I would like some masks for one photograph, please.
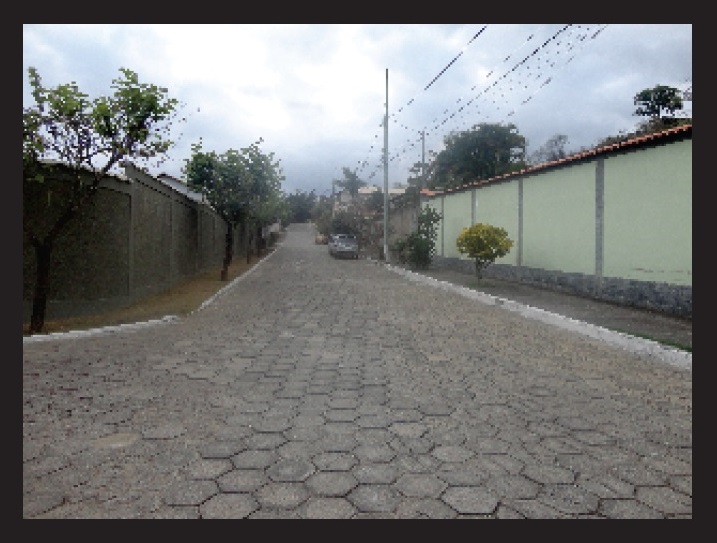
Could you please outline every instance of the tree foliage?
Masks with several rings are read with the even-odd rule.
[[[484,223],[477,223],[469,227],[463,228],[456,241],[457,247],[459,252],[475,260],[476,276],[481,277],[484,269],[498,258],[505,256],[513,246],[513,242],[509,237],[507,231],[503,228]]]
[[[274,153],[264,154],[260,148],[261,138],[256,142],[240,150],[230,149],[220,154],[213,151],[203,151],[201,142],[192,146],[192,156],[186,160],[183,171],[190,187],[202,192],[210,205],[225,222],[227,229],[225,239],[225,255],[221,272],[221,280],[227,280],[228,270],[233,258],[234,228],[241,225],[248,234],[250,228],[259,229],[280,218],[286,210],[280,192],[283,176],[279,161],[274,160]]]
[[[311,211],[311,219],[316,226],[317,230],[320,234],[327,235],[331,232],[331,223],[333,211],[333,203],[331,199],[327,198],[318,199]]]
[[[673,116],[674,112],[683,108],[682,94],[680,90],[673,87],[662,85],[656,85],[655,87],[644,89],[637,93],[634,98],[634,103],[637,107],[634,113],[639,116],[644,116],[652,118],[660,118],[666,116]]]
[[[120,68],[120,76],[111,83],[114,91],[111,95],[92,99],[80,90],[76,83],[62,84],[53,88],[43,86],[39,72],[31,66],[28,70],[34,105],[23,109],[23,177],[24,191],[40,191],[48,161],[56,161],[64,165],[71,175],[63,177],[65,187],[63,199],[55,198],[46,215],[53,217],[43,231],[29,230],[25,234],[35,249],[37,272],[30,329],[31,333],[40,332],[44,325],[53,244],[75,217],[94,199],[102,179],[124,159],[145,160],[163,155],[174,143],[170,138],[172,126],[177,117],[178,101],[169,97],[167,89],[151,84],[141,83],[137,74],[129,69]]]
[[[350,168],[343,167],[343,179],[334,180],[336,184],[344,189],[354,197],[357,196],[359,189],[367,184],[366,182],[360,179],[356,173],[351,171]]]
[[[568,138],[566,135],[556,134],[549,139],[536,151],[530,155],[530,163],[535,164],[540,164],[565,158],[567,155],[565,148],[568,142]]]
[[[522,169],[525,165],[525,138],[519,134],[515,125],[511,124],[506,125],[485,123],[475,125],[471,130],[451,133],[444,138],[445,149],[438,153],[429,170],[426,181],[428,188],[459,186],[470,182],[488,178]]]
[[[297,190],[292,194],[288,194],[286,197],[289,207],[289,218],[290,222],[301,223],[308,221],[312,218],[312,212],[317,202],[317,197],[314,191],[308,192]]]

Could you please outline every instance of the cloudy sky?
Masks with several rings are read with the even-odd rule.
[[[144,164],[154,176],[164,172],[180,178],[192,144],[202,139],[204,149],[222,153],[231,148],[238,149],[263,138],[262,151],[273,152],[283,168],[285,193],[314,190],[319,194],[330,194],[333,179],[341,179],[346,166],[368,183],[383,186],[384,116],[388,99],[388,185],[405,182],[414,163],[443,149],[443,138],[451,132],[469,129],[477,123],[512,123],[527,140],[530,154],[556,134],[568,136],[568,152],[593,146],[602,138],[633,130],[641,118],[635,116],[634,94],[659,84],[692,92],[692,24],[469,24],[416,24],[342,25],[336,24],[164,25],[23,25],[23,107],[33,105],[26,69],[36,67],[46,87],[74,82],[92,98],[112,93],[111,85],[122,67],[135,71],[142,82],[163,86],[183,104],[182,113],[188,119],[172,134],[177,142],[163,164]],[[691,117],[692,101],[686,101],[683,114]]]

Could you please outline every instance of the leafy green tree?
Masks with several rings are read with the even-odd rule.
[[[290,213],[289,212],[290,222],[301,223],[305,222],[311,219],[312,215],[312,211],[317,202],[317,197],[314,190],[308,192],[296,190],[295,193],[287,195],[286,199],[289,205]]]
[[[519,134],[515,125],[511,124],[506,125],[485,123],[475,125],[470,131],[453,132],[444,138],[445,149],[438,153],[427,174],[426,184],[428,188],[459,186],[470,182],[488,178],[522,169],[525,165],[525,138]]]
[[[509,237],[507,231],[503,228],[484,223],[477,223],[469,227],[463,228],[456,241],[457,247],[459,252],[475,260],[475,266],[476,274],[479,278],[482,277],[483,270],[497,259],[507,254],[513,246],[513,242]]]
[[[281,209],[281,183],[284,179],[280,161],[276,160],[274,153],[263,153],[259,147],[260,141],[243,150],[251,181],[251,204],[249,210],[249,218],[253,227],[253,232],[252,236],[256,242],[257,254],[265,247],[266,240],[263,236],[263,229],[277,220]],[[250,244],[247,244],[247,264],[250,258]]]
[[[673,116],[674,112],[683,108],[682,94],[680,90],[673,87],[662,85],[657,85],[653,88],[644,89],[636,94],[634,98],[634,103],[637,107],[634,113],[636,115],[649,117],[653,119],[668,116]]]
[[[346,167],[342,167],[344,178],[339,180],[335,180],[335,183],[349,192],[354,197],[356,197],[360,188],[367,185],[367,183],[359,178],[357,174]]]
[[[273,154],[265,155],[259,148],[262,139],[241,150],[230,149],[221,154],[211,151],[203,151],[201,142],[193,145],[191,158],[186,160],[183,171],[190,187],[203,193],[210,205],[224,221],[226,226],[225,243],[225,254],[220,275],[221,280],[227,280],[229,267],[233,259],[234,229],[240,226],[250,238],[257,234],[251,230],[261,228],[276,218],[280,207],[277,193],[280,189],[280,184],[283,177],[278,163],[273,161]],[[247,259],[251,256],[247,248]]]
[[[331,198],[320,198],[315,204],[311,211],[311,220],[316,226],[318,233],[325,235],[329,235],[331,228],[331,223],[333,212],[333,203]]]
[[[169,97],[167,89],[140,82],[137,73],[121,67],[119,77],[112,82],[113,94],[92,99],[78,88],[76,83],[62,84],[54,88],[44,87],[38,71],[31,66],[28,70],[34,105],[23,109],[23,190],[29,193],[42,191],[47,162],[53,160],[62,163],[71,174],[63,177],[64,197],[50,200],[48,191],[48,204],[41,231],[29,227],[24,233],[36,251],[36,278],[33,299],[30,333],[41,332],[44,326],[53,246],[71,222],[94,200],[102,179],[125,159],[145,160],[163,155],[175,143],[169,138],[172,125],[177,116],[178,100]]]

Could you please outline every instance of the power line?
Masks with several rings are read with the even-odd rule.
[[[497,93],[500,89],[499,84],[510,83],[510,91],[513,91],[514,87],[520,87],[521,80],[517,83],[512,80],[519,70],[530,70],[531,66],[529,62],[540,61],[536,55],[543,54],[548,46],[553,43],[560,46],[563,42],[556,42],[557,38],[574,25],[565,25],[558,31],[522,59],[489,86],[441,121],[434,119],[435,125],[430,129],[435,132],[439,128],[444,125],[481,97],[486,97],[489,92],[493,91]],[[574,42],[569,42],[564,52],[569,53],[579,44],[585,41],[591,28],[587,28],[584,34],[579,34]],[[521,105],[525,104],[543,88],[552,81],[553,77],[548,77],[533,94],[521,102]],[[408,150],[404,147],[390,159],[393,161]],[[605,25],[590,35],[590,39],[594,39],[605,27]],[[556,66],[557,60],[553,58],[552,63],[549,59],[545,61],[552,68]],[[544,74],[539,71],[535,77],[537,82]],[[532,34],[516,51],[523,46],[534,37]],[[510,59],[515,51],[503,59],[503,63]],[[563,65],[567,64],[575,57],[574,53]],[[422,138],[425,133],[431,133],[425,129],[420,132]],[[488,78],[496,71],[495,67],[486,77]],[[506,117],[512,116],[515,112],[514,108]],[[410,149],[416,145],[417,140],[410,144]],[[508,102],[505,96],[506,91],[500,95]],[[526,90],[530,87],[526,84],[522,84]],[[470,90],[474,90],[479,85],[474,85]],[[459,103],[464,99],[460,98],[455,103]],[[562,50],[557,50],[556,55],[560,54]],[[449,109],[445,109],[444,115],[448,113]],[[581,30],[581,25],[577,25],[577,29]],[[500,105],[496,105],[496,109],[500,110]],[[533,76],[527,75],[528,80]],[[497,104],[495,99],[492,104]]]
[[[487,25],[484,25],[471,39],[461,51],[449,62],[447,66],[443,68],[439,74],[434,77],[431,81],[424,89],[424,91],[428,89],[437,79],[441,77],[446,70],[460,57],[468,46],[486,29]]]

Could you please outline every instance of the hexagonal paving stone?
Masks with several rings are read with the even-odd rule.
[[[400,477],[396,483],[396,486],[405,496],[419,498],[436,498],[449,486],[443,481],[434,475],[430,474],[420,474],[414,473],[412,474],[405,474]]]
[[[214,481],[204,480],[197,480],[195,481],[182,481],[171,486],[165,494],[164,502],[168,505],[198,505],[219,492],[218,486]]]
[[[378,463],[376,464],[361,464],[354,468],[352,472],[358,481],[363,484],[387,484],[392,483],[398,479],[398,471],[395,465],[384,463]]]
[[[275,449],[283,444],[288,440],[280,433],[257,433],[244,439],[248,449],[262,450]]]
[[[538,495],[540,488],[538,484],[520,475],[505,475],[491,477],[486,481],[485,485],[492,490],[503,499],[529,499],[534,498]]]
[[[580,487],[570,484],[549,484],[543,486],[538,499],[543,503],[563,513],[570,514],[586,514],[598,512],[599,500],[597,496]]]
[[[314,445],[317,450],[321,450],[327,452],[348,452],[355,448],[358,444],[357,439],[350,434],[330,434],[315,442]]]
[[[225,441],[211,442],[203,445],[200,450],[200,455],[204,458],[208,459],[219,458],[230,458],[233,456],[246,449],[246,448],[242,441],[237,440],[235,441]]]
[[[352,469],[358,462],[358,460],[354,454],[341,452],[322,452],[312,457],[312,461],[318,470],[325,471],[347,471]]]
[[[491,514],[496,510],[499,501],[495,494],[484,488],[476,486],[466,486],[462,487],[451,487],[446,490],[442,496],[441,499],[460,514]]]
[[[217,479],[217,483],[223,492],[249,492],[253,491],[267,483],[268,479],[263,469],[235,469],[223,475]]]
[[[181,436],[186,432],[186,428],[182,424],[176,423],[167,423],[148,428],[142,431],[142,437],[146,439],[155,439],[160,440],[165,439],[169,439]]]
[[[225,459],[203,459],[190,464],[187,468],[188,475],[193,479],[214,479],[233,469],[232,461]]]
[[[232,461],[235,467],[239,469],[253,469],[266,468],[278,459],[275,451],[265,450],[246,450],[232,457]]]
[[[688,514],[692,514],[692,498],[668,487],[638,487],[636,494],[637,500],[654,509],[668,515]]]
[[[610,519],[663,519],[664,515],[660,512],[646,505],[634,500],[616,499],[607,499],[600,502],[600,513]]]
[[[432,416],[448,416],[454,412],[455,408],[447,404],[436,402],[426,402],[428,403],[423,403],[417,406],[417,408],[422,414]]]
[[[438,459],[444,462],[462,462],[474,456],[474,452],[461,446],[449,445],[435,447],[431,454]]]
[[[336,497],[344,496],[359,484],[356,478],[348,472],[343,472],[320,472],[312,474],[306,481],[306,486],[315,493],[321,496]]]
[[[409,499],[401,501],[396,511],[397,518],[406,519],[451,519],[457,516],[457,512],[441,500],[430,498],[424,498],[422,499]]]
[[[355,507],[347,500],[343,498],[332,498],[321,497],[309,499],[305,505],[303,518],[312,519],[350,519],[356,512]]]
[[[364,444],[354,449],[353,453],[362,461],[369,462],[389,462],[396,456],[396,452],[389,445],[383,444]]]
[[[292,459],[284,459],[275,463],[266,470],[267,475],[274,481],[279,482],[298,482],[306,480],[315,470],[314,465],[307,460],[298,458]]]
[[[309,493],[302,483],[270,483],[258,489],[255,493],[257,499],[263,507],[285,509],[294,508],[298,506],[309,497]]]
[[[524,467],[522,474],[526,477],[538,483],[545,484],[565,484],[572,483],[575,478],[574,472],[568,469],[558,466],[552,466],[541,464],[539,465],[531,464]]]
[[[258,418],[252,426],[255,431],[262,432],[282,432],[291,428],[291,422],[288,417],[279,415],[280,416],[263,416]]]
[[[361,512],[394,512],[401,500],[400,495],[397,490],[388,485],[361,485],[354,489],[346,498]]]
[[[258,509],[259,505],[255,499],[249,495],[232,493],[230,494],[222,494],[216,495],[200,505],[200,510],[201,518],[210,519],[241,519],[246,518],[252,513]]]
[[[395,422],[388,427],[388,430],[401,437],[410,438],[420,438],[426,433],[428,429],[426,425],[418,422]]]
[[[345,409],[332,409],[322,413],[325,419],[330,422],[350,422],[354,421],[358,418],[358,414],[355,410]]]

